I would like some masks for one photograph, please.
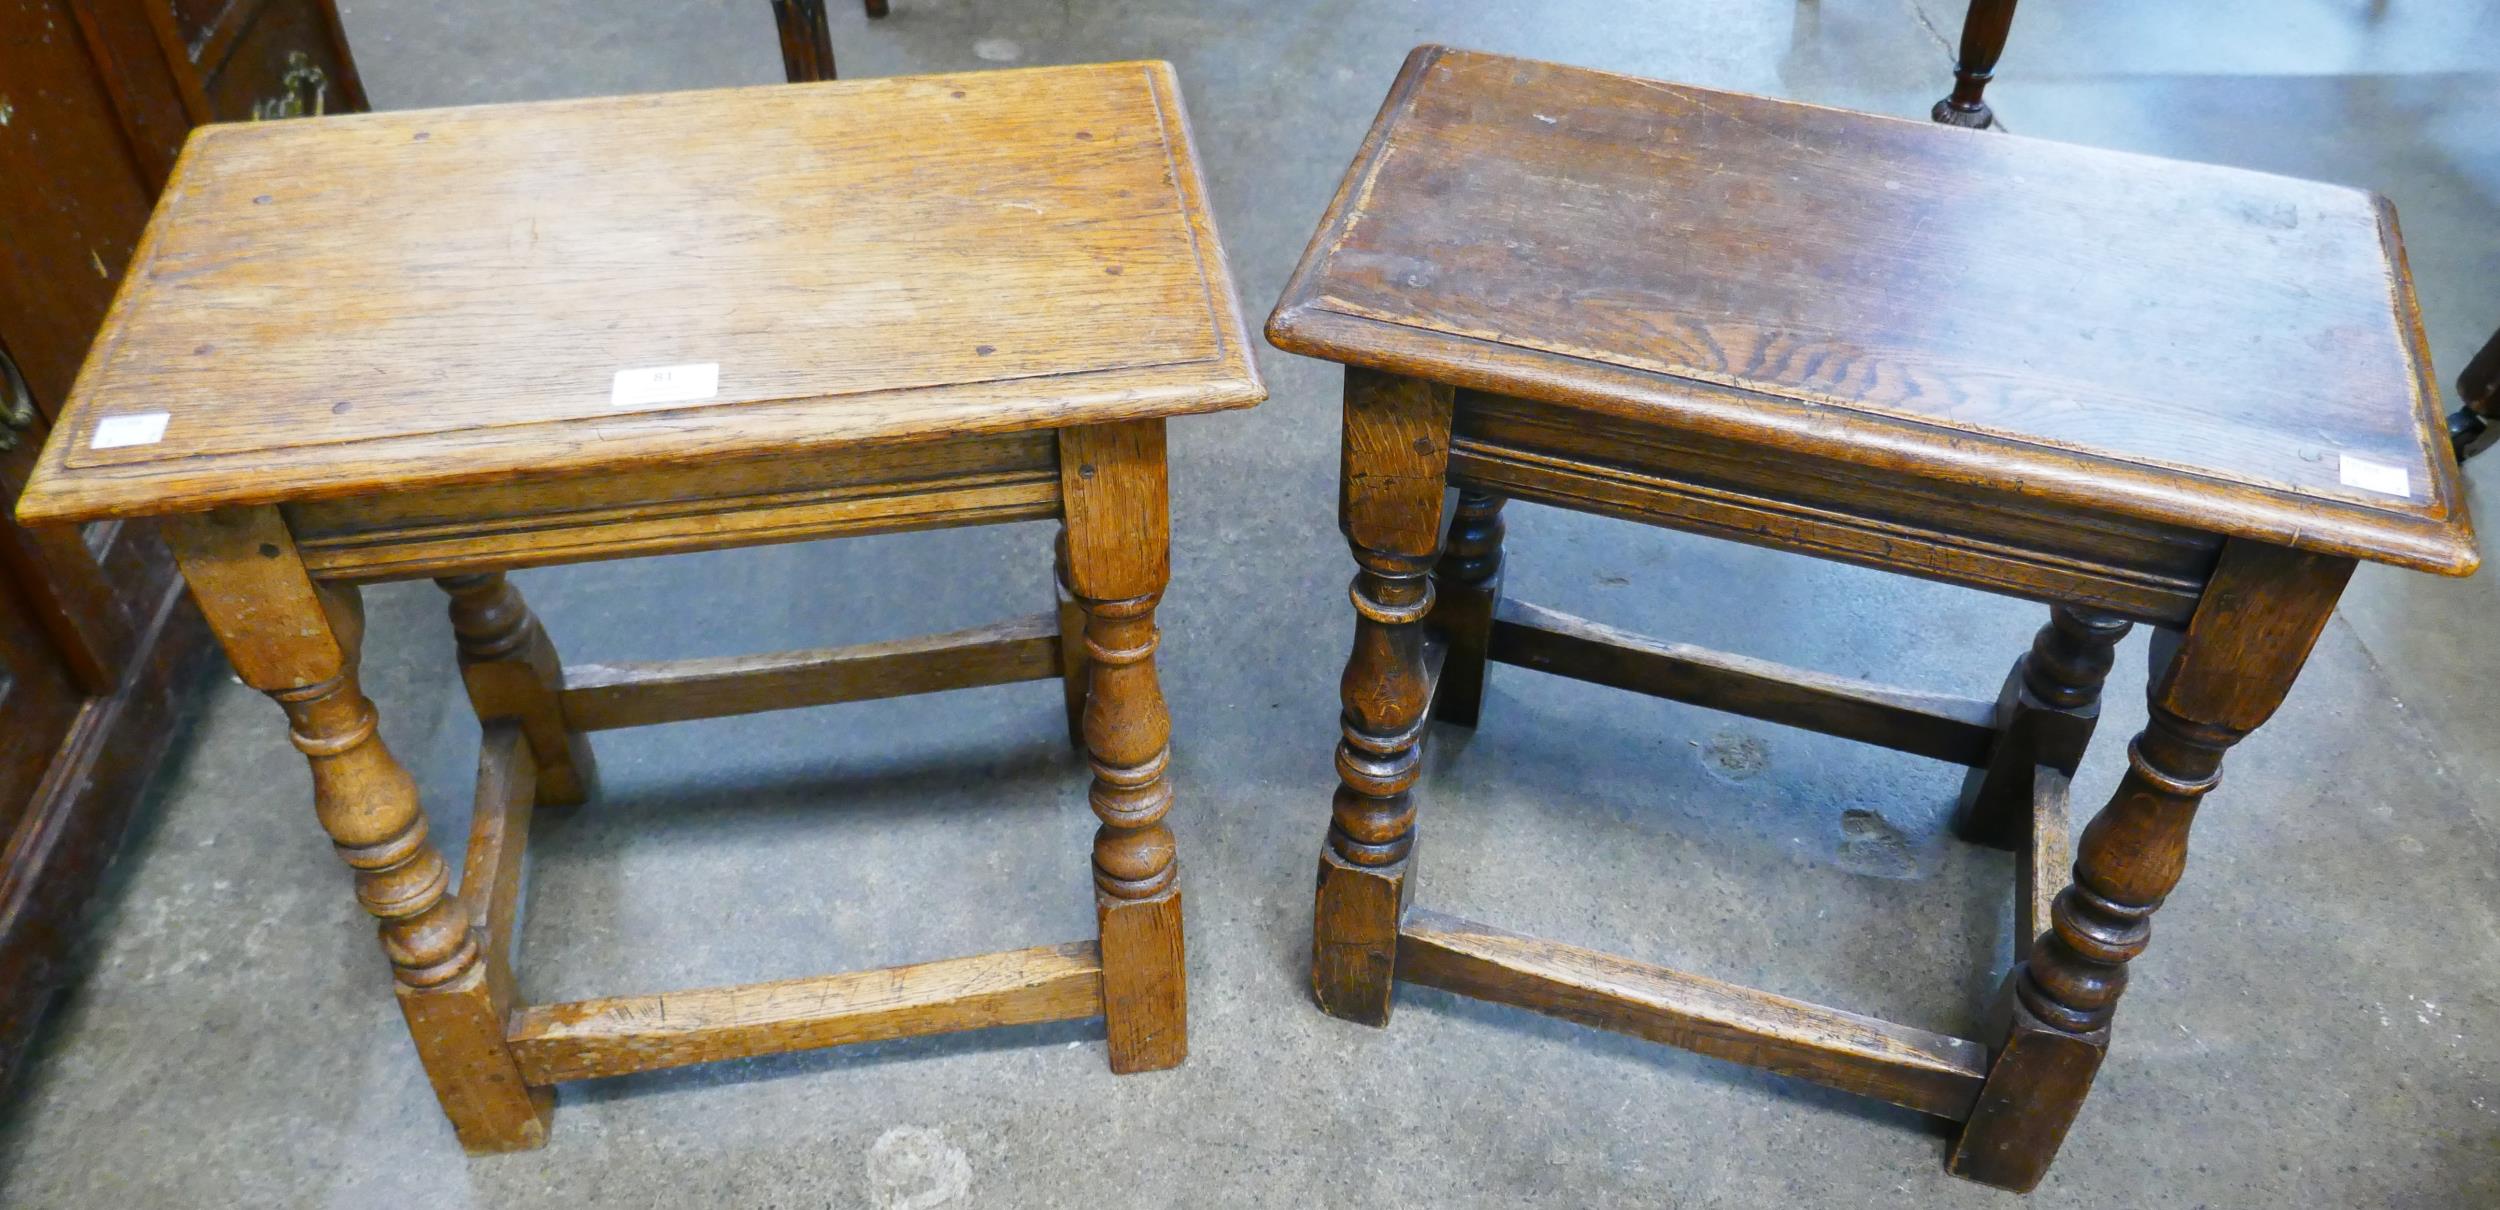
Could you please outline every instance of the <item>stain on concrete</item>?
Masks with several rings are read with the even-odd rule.
[[[906,1125],[887,1130],[867,1149],[866,1162],[871,1203],[885,1210],[927,1210],[960,1200],[969,1191],[971,1172],[966,1154],[936,1129]]]
[[[1841,823],[1842,837],[1835,863],[1849,872],[1866,876],[1891,879],[1907,879],[1916,876],[1917,864],[1904,834],[1878,812],[1863,808],[1849,808],[1843,812]]]
[[[1767,745],[1757,738],[1734,731],[1720,731],[1712,735],[1702,746],[1701,755],[1705,768],[1721,778],[1733,782],[1747,781],[1761,774],[1769,766],[1770,757]]]

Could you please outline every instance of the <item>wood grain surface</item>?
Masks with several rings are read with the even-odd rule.
[[[1399,931],[1397,975],[1410,981],[1503,1003],[1757,1067],[1949,1118],[1963,1118],[1981,1089],[1988,1058],[1983,1045],[1560,943],[1533,938],[1418,908]]]
[[[1414,54],[1268,327],[1270,339],[1289,351],[2031,497],[2458,575],[2478,562],[2437,408],[2392,210],[2366,192],[2250,172],[1973,132],[1429,46]],[[2354,484],[2345,459],[2364,462],[2363,483],[2402,480],[2401,494]]]
[[[1650,638],[1515,599],[1498,604],[1491,627],[1488,659],[1965,765],[1985,763],[1995,736],[1994,705],[1990,701],[1898,687],[1792,667],[1742,655]]]
[[[873,441],[1026,430],[1246,406],[1262,398],[1168,65],[1130,63],[421,111],[203,130],[188,145],[20,513],[44,521],[179,511],[602,469],[829,449]],[[717,364],[717,388],[706,397],[618,400],[618,371]],[[94,449],[101,420],[167,412],[161,440]]]
[[[509,981],[513,939],[517,934],[525,853],[534,804],[535,766],[518,724],[508,719],[500,719],[483,727],[473,812],[457,893],[461,905],[467,909],[484,950],[490,981]]]
[[[583,732],[919,694],[1061,676],[1058,619],[1053,613],[1040,614],[959,631],[837,648],[622,664],[585,664],[566,667],[561,701],[567,725]]]
[[[514,1014],[509,1041],[517,1063],[533,1085],[922,1034],[1088,1017],[1102,1011],[1102,971],[1095,943],[1077,942],[890,968],[749,985],[528,1007]]]

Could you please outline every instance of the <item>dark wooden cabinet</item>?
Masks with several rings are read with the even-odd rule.
[[[0,502],[12,511],[34,457],[69,390],[187,132],[198,123],[360,110],[366,102],[330,0],[0,0]],[[43,1010],[69,973],[81,915],[171,737],[186,673],[206,649],[205,632],[182,592],[169,555],[149,525],[117,523],[32,531],[0,517],[0,1088],[5,1088]]]

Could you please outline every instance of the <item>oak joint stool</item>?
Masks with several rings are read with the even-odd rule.
[[[1385,1025],[1396,978],[1527,1008],[1878,1098],[1962,1123],[1950,1170],[1988,1184],[2027,1190],[2046,1172],[2110,1043],[2112,1014],[2158,905],[2183,873],[2189,822],[2229,748],[2275,712],[2359,559],[2460,576],[2478,560],[2437,406],[2391,210],[2352,190],[1426,46],[1409,59],[1266,330],[1279,348],[1345,364],[1340,521],[1358,566],[1332,817],[1319,865],[1311,971],[1316,1000],[1332,1015]],[[1478,723],[1488,663],[1510,664],[1893,748],[1969,768],[1954,825],[1965,838],[2016,850],[2018,948],[1989,1037],[1967,1040],[1470,922],[1416,907],[1417,783],[1427,722]],[[1993,701],[1892,688],[1631,634],[1511,597],[1502,572],[1503,506],[1516,498],[2043,601],[2052,615]],[[2150,718],[2108,803],[2070,843],[2066,800],[2118,642],[2135,622],[2156,628]]]
[[[194,134],[19,511],[30,524],[155,517],[242,681],[278,700],[312,771],[315,809],[377,924],[418,1053],[463,1146],[493,1152],[543,1143],[556,1082],[811,1047],[1102,1015],[1115,1072],[1171,1068],[1187,1053],[1183,943],[1155,609],[1169,577],[1164,419],[1263,399],[1170,68],[1135,63],[439,110],[202,129]],[[509,963],[532,810],[595,794],[590,731],[1054,678],[1091,767],[1098,939],[895,968],[736,987],[547,1004],[521,1003]],[[946,635],[753,657],[567,667],[505,573],[515,568],[880,532],[1057,518],[1060,604],[1035,616]],[[473,828],[457,882],[358,682],[359,584],[423,577],[448,592],[463,680],[483,731]],[[889,204],[849,204],[871,187]]]

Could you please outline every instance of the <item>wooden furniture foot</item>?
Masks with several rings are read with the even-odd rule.
[[[1974,129],[1987,129],[1994,125],[1993,111],[1982,97],[2010,32],[2017,0],[1972,0],[1962,29],[1955,71],[1955,83],[1951,93],[1932,108],[1931,117],[1934,122]]]
[[[2126,619],[2060,606],[2037,634],[2029,652],[2017,660],[2001,691],[1994,714],[1995,734],[1986,764],[1973,768],[1966,778],[1951,826],[1963,840],[2009,850],[2022,849],[2030,834],[2035,789],[2033,771],[2043,765],[2071,776],[2077,767],[2099,718],[2101,686],[2114,662],[2114,645],[2132,626]]]
[[[1347,857],[1342,850],[1360,848],[1333,826],[1320,859],[1314,906],[1312,986],[1316,1004],[1330,1015],[1367,1025],[1386,1026],[1391,1014],[1398,953],[1398,930],[1407,910],[1417,836],[1411,825],[1405,836],[1405,855],[1381,865],[1362,865]]]

